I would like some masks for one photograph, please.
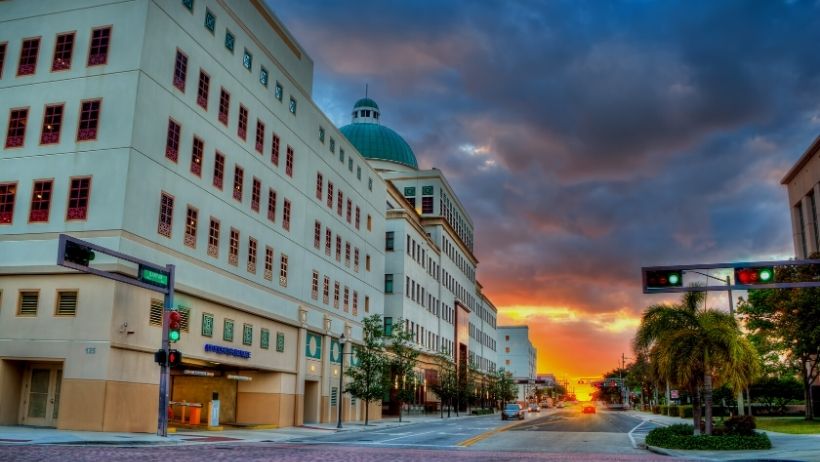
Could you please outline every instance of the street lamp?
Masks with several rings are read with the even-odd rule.
[[[343,379],[344,357],[344,347],[346,340],[344,333],[342,333],[339,339],[340,351],[340,372],[339,385],[338,404],[338,412],[337,429],[342,429],[342,417],[343,395]]]

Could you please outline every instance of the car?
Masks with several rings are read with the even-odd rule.
[[[530,403],[528,407],[528,411],[531,412],[540,412],[540,407],[535,403]]]
[[[592,414],[596,413],[596,408],[595,406],[591,404],[588,404],[583,407],[583,413],[586,414]]]
[[[524,420],[525,416],[523,408],[519,404],[515,403],[510,403],[505,405],[502,411],[501,416],[502,420],[506,420],[513,419]]]

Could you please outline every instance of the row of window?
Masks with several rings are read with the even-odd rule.
[[[440,336],[426,329],[422,326],[408,319],[404,319],[404,330],[411,333],[411,341],[418,345],[433,351],[439,351],[454,358],[454,343],[450,340]],[[384,323],[383,331],[385,336],[392,336],[394,328],[393,317],[384,317],[383,323]]]
[[[469,336],[477,341],[482,344],[486,346],[493,351],[496,351],[496,341],[490,336],[470,322],[469,325]]]
[[[456,245],[452,243],[445,237],[443,237],[443,247],[445,255],[447,255],[465,275],[470,281],[475,282],[475,269],[457,249]]]
[[[76,142],[96,140],[98,135],[97,131],[99,125],[102,99],[93,99],[82,101],[79,108],[80,112],[76,135]],[[39,145],[45,145],[56,144],[60,142],[60,137],[63,123],[64,103],[46,104],[43,113]],[[10,109],[5,144],[5,149],[24,147],[29,118],[30,107],[19,107]]]
[[[340,297],[343,303],[342,308],[344,312],[350,312],[351,304],[351,293],[352,295],[352,316],[358,316],[359,300],[359,295],[357,290],[352,290],[345,285],[342,293],[342,287],[339,281],[334,281],[333,286],[333,301],[332,306],[338,310],[340,307]],[[324,275],[322,286],[322,303],[326,305],[330,305],[330,288],[331,282],[329,276]],[[311,277],[311,299],[318,301],[319,293],[319,272],[314,270]],[[364,312],[369,314],[370,308],[369,296],[364,296]]]
[[[337,187],[335,198],[336,212],[338,216],[343,218],[347,223],[353,225],[357,231],[361,229],[361,210],[359,206],[355,204],[355,215],[354,212],[354,204],[350,197],[345,198],[342,189]],[[325,196],[327,207],[332,211],[334,208],[334,183],[328,180],[327,185],[327,195],[324,194],[324,180],[321,172],[317,172],[316,181],[315,197],[321,203],[325,201]],[[368,232],[372,230],[372,217],[368,214],[366,223]]]
[[[86,62],[88,67],[106,64],[111,41],[111,26],[92,28]],[[52,72],[69,70],[72,65],[76,32],[62,32],[56,35],[51,67]],[[23,39],[16,73],[17,77],[32,75],[36,73],[40,53],[41,37],[36,37]],[[2,78],[7,48],[7,43],[0,43],[0,78]]]
[[[87,219],[91,185],[91,177],[71,177],[68,193],[68,200],[65,221]],[[28,219],[29,223],[43,223],[49,221],[53,192],[53,179],[35,180],[33,186]],[[17,193],[17,182],[0,183],[0,225],[12,224],[14,219],[14,211]]]
[[[336,146],[335,139],[331,136],[328,143],[329,150],[331,154],[335,154]],[[354,160],[352,156],[347,156],[347,164],[348,170],[352,173],[354,170]],[[343,167],[344,166],[346,157],[345,149],[339,148],[339,160]],[[325,129],[320,126],[319,129],[319,140],[323,145],[325,142]],[[356,169],[356,178],[361,181],[362,175],[362,169],[360,165],[355,165]],[[372,192],[372,178],[368,178],[368,189]],[[319,197],[320,201],[321,197]]]
[[[435,297],[420,284],[408,276],[406,276],[405,287],[405,293],[406,297],[417,303],[427,310],[450,324],[454,324],[454,309],[450,307]]]
[[[466,221],[452,204],[442,188],[440,191],[440,202],[441,214],[456,232],[456,233],[472,252],[474,249],[474,241],[471,227],[468,226]]]
[[[434,214],[434,186],[422,186],[422,201],[421,214]],[[404,187],[404,194],[405,198],[415,210],[416,207],[416,187]]]
[[[57,289],[56,294],[53,315],[58,317],[67,316],[76,316],[77,311],[79,290],[74,289]],[[18,291],[18,298],[16,316],[23,317],[34,317],[38,316],[40,305],[40,291],[36,289],[25,289]],[[0,298],[2,295],[2,291],[0,291]]]
[[[353,248],[348,240],[344,242],[344,265],[349,268],[351,265],[351,248],[353,251],[353,268],[354,272],[359,272],[360,264],[360,249],[357,247]],[[325,244],[324,248],[326,256],[330,257],[332,253],[333,234],[330,227],[326,227],[324,232]],[[314,224],[314,240],[313,244],[315,249],[319,250],[321,248],[322,232],[322,226],[320,221],[316,220]],[[335,261],[341,264],[342,260],[342,237],[338,233],[335,238]],[[371,258],[368,253],[365,257],[365,268],[368,273],[371,269]]]

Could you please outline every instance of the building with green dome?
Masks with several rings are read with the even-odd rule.
[[[362,98],[355,103],[352,115],[352,123],[339,129],[345,136],[371,164],[377,171],[408,170],[406,169],[418,170],[417,160],[410,146],[398,133],[380,123],[380,110],[376,102],[369,98]]]

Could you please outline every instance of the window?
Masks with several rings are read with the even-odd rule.
[[[174,201],[173,197],[165,193],[161,193],[161,198],[158,223],[158,234],[171,238]]]
[[[393,326],[393,321],[392,317],[385,317],[384,320],[384,335],[387,336],[392,336]]]
[[[200,70],[198,87],[197,98],[197,104],[207,111],[208,101],[209,85],[210,79],[209,75],[202,70]]]
[[[224,44],[226,49],[227,49],[232,53],[233,53],[235,45],[235,37],[230,31],[226,29]]]
[[[325,141],[325,130],[324,128],[320,126],[319,129],[319,141],[322,143],[326,142]]]
[[[193,11],[194,1],[195,0],[182,0],[182,4],[191,12]]]
[[[316,185],[316,198],[321,201],[323,197],[323,175],[319,172],[317,172]]]
[[[206,28],[207,29],[212,33],[214,33],[215,29],[215,25],[216,19],[212,12],[211,11],[206,9],[205,21],[204,24]]]
[[[358,272],[359,270],[360,253],[358,248],[354,248],[354,271]]]
[[[334,282],[334,299],[333,304],[334,308],[338,309],[339,307],[340,291],[340,285],[338,281]]]
[[[264,278],[268,280],[272,280],[273,260],[274,259],[273,254],[274,254],[273,250],[270,246],[266,246],[265,253],[265,261]]]
[[[78,291],[74,290],[69,291],[67,290],[58,290],[57,293],[55,308],[55,316],[75,316],[77,307],[78,297]]]
[[[236,266],[238,265],[239,245],[239,241],[240,235],[239,231],[232,227],[230,231],[229,252],[229,264]]]
[[[341,236],[337,235],[336,238],[336,260],[337,262],[341,262],[341,246],[342,248],[341,241]]]
[[[343,309],[346,312],[350,311],[349,310],[349,295],[350,295],[348,286],[345,286],[344,288]]]
[[[261,120],[257,119],[255,139],[255,148],[259,154],[263,154],[264,145],[265,129],[265,125]]]
[[[372,219],[371,215],[368,214],[367,219],[367,230],[370,231],[372,230]]]
[[[151,299],[149,309],[149,325],[162,326],[163,320],[163,301],[160,299]]]
[[[385,288],[384,292],[387,293],[393,293],[394,288],[393,285],[393,274],[385,274]]]
[[[365,300],[364,309],[365,313],[369,313],[369,296],[365,296]]]
[[[334,190],[333,183],[329,181],[328,183],[327,196],[327,206],[332,209],[333,205]]]
[[[276,195],[276,191],[272,189],[269,189],[267,217],[271,222],[275,222],[276,208],[276,202],[277,198]]]
[[[329,292],[330,280],[328,276],[324,276],[323,281],[323,303],[328,305],[329,301]]]
[[[37,314],[39,299],[39,291],[20,291],[19,294],[17,316],[36,316]]]
[[[260,180],[254,177],[252,181],[252,186],[251,209],[256,212],[259,212],[261,199],[261,184]]]
[[[63,113],[63,104],[58,104],[56,105],[50,105],[45,107],[40,144],[51,144],[58,143],[60,137]]]
[[[286,175],[293,177],[294,154],[293,148],[291,146],[287,146],[286,159]]]
[[[29,222],[47,222],[49,218],[50,203],[53,181],[51,180],[44,180],[42,181],[36,181],[33,188],[30,213],[29,218]]]
[[[247,271],[254,274],[256,273],[257,253],[257,241],[253,238],[249,236],[248,248],[248,252]]]
[[[355,227],[357,230],[360,229],[360,208],[357,206],[356,205],[355,212]]]
[[[17,75],[20,76],[31,75],[35,74],[40,42],[40,38],[25,39],[22,44],[20,58],[18,65]]]
[[[10,112],[5,147],[7,148],[20,147],[24,145],[25,133],[27,124],[28,108],[23,108],[19,109],[12,109]]]
[[[226,318],[223,322],[223,340],[225,341],[232,342],[234,333],[234,321]]]
[[[279,352],[284,352],[285,350],[285,334],[281,332],[277,332],[276,339],[276,351]]]
[[[331,137],[329,141],[329,149],[331,153],[334,153],[335,151],[335,139]]]
[[[349,199],[347,199],[346,204],[346,221],[350,224],[352,221],[352,201]]]
[[[13,216],[16,188],[16,183],[0,183],[0,224],[11,224],[13,221]]]
[[[269,77],[268,76],[268,71],[263,67],[261,67],[260,71],[259,80],[262,85],[266,87],[268,86]]]
[[[71,66],[71,62],[73,51],[75,33],[71,32],[69,33],[57,34],[51,71],[57,71],[68,70]]]
[[[366,254],[365,263],[366,271],[370,271],[371,269],[371,259],[369,253],[367,256]]]
[[[354,158],[350,157],[348,159],[348,168],[351,173],[353,170],[353,159]]]
[[[321,223],[317,220],[316,219],[314,226],[314,247],[319,250],[321,243]]]
[[[332,233],[329,227],[327,229],[326,227],[325,240],[325,254],[328,256],[332,255],[331,254],[332,240]]]
[[[358,314],[358,293],[357,291],[353,291],[352,300],[352,312],[353,316],[357,316]]]
[[[340,149],[339,160],[342,164],[344,163],[345,159],[345,151],[342,149]]]
[[[318,271],[313,271],[312,273],[311,290],[311,298],[315,300],[318,300],[319,275]]]
[[[7,45],[6,43],[0,43],[0,78],[2,78],[2,72],[3,70],[6,53]]]
[[[433,197],[431,196],[424,196],[426,197],[422,197],[422,213],[426,214],[430,214],[434,213],[433,208],[434,210],[434,206]]]
[[[288,262],[288,257],[284,254],[280,254],[280,271],[279,284],[283,287],[287,287]]]
[[[78,129],[77,141],[95,140],[97,137],[97,132],[101,100],[97,99],[97,100],[86,101],[82,102],[80,118]]]
[[[107,63],[107,59],[111,34],[111,26],[98,28],[92,31],[92,34],[87,66],[103,65]]]
[[[181,129],[180,125],[170,118],[168,122],[165,157],[177,163],[178,157],[178,153]]]
[[[394,250],[395,240],[395,234],[393,231],[390,231],[386,232],[386,243],[385,250],[389,251],[393,251]]]
[[[84,177],[82,178],[72,178],[70,187],[68,204],[66,220],[82,220],[86,219],[90,193],[91,177]]]
[[[202,313],[202,320],[201,335],[207,337],[212,337],[213,333],[214,315],[207,313]]]
[[[278,135],[274,132],[272,140],[271,159],[271,163],[275,166],[279,166],[279,155],[280,139]]]
[[[260,348],[263,349],[269,349],[270,333],[268,329],[264,328],[263,327],[260,331]]]
[[[187,209],[186,220],[185,232],[184,239],[184,244],[192,248],[196,248],[196,241],[198,221],[198,210],[188,205]]]
[[[208,250],[208,254],[214,258],[218,258],[219,247],[220,233],[220,222],[213,218],[211,218],[209,227]]]
[[[297,104],[296,100],[292,97],[290,97],[289,107],[289,111],[293,114],[295,115],[296,113],[297,108]]]
[[[234,178],[233,193],[233,198],[241,202],[242,200],[243,180],[244,172],[242,168],[238,166],[235,166]]]
[[[197,176],[201,176],[203,158],[204,154],[204,144],[202,140],[194,136],[192,146],[192,153],[190,169],[193,174]]]
[[[351,246],[349,242],[345,242],[345,265],[349,267],[350,266],[351,250]]]
[[[217,151],[215,155],[215,159],[213,175],[213,185],[221,190],[223,186],[225,159],[224,155]]]
[[[243,67],[250,71],[252,68],[252,54],[246,49],[245,48],[243,55]]]
[[[220,122],[227,126],[228,122],[229,115],[230,99],[230,94],[223,88],[221,88],[220,93],[220,98],[218,118]]]
[[[372,178],[369,178],[368,181],[368,188],[371,192],[373,188],[373,182]]]
[[[290,227],[291,209],[291,204],[288,199],[284,199],[283,210],[283,228],[289,231]]]
[[[243,140],[246,140],[247,133],[248,117],[248,110],[244,106],[240,104],[239,109],[239,119],[237,131],[237,135]]]
[[[282,102],[283,98],[283,88],[281,84],[277,81],[275,85],[274,93],[275,97],[278,101]]]
[[[357,166],[357,179],[360,180],[361,180],[361,167],[359,166]]]
[[[344,199],[343,198],[343,194],[341,190],[337,190],[337,215],[342,216],[343,210]]]

